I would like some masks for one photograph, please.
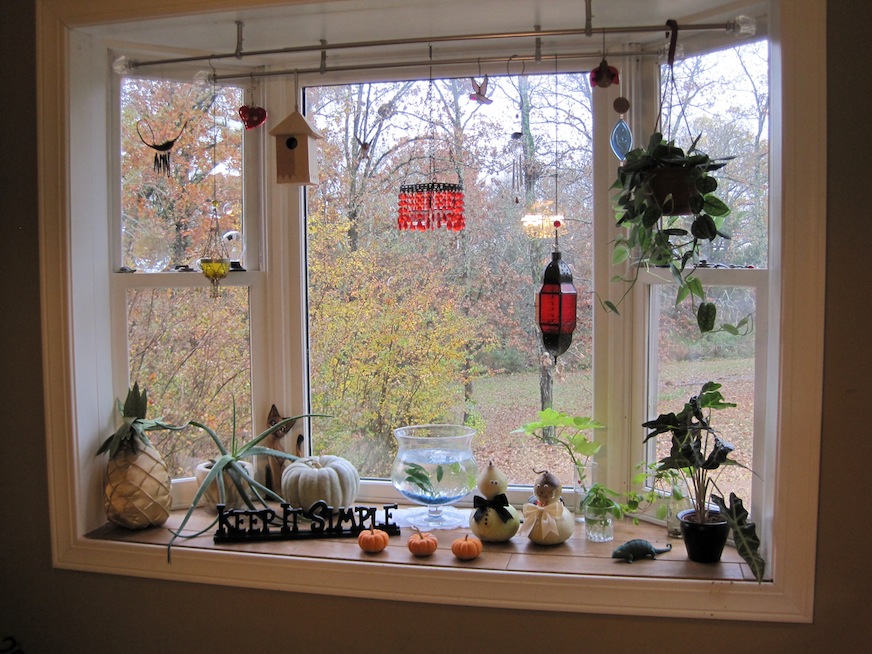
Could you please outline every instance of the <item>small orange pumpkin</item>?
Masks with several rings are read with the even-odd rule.
[[[362,531],[358,536],[358,544],[363,551],[369,553],[377,553],[382,551],[387,547],[389,540],[389,535],[386,531],[372,528],[368,531]]]
[[[407,544],[409,550],[415,557],[427,557],[433,554],[436,550],[438,546],[438,539],[432,534],[428,532],[422,532],[417,527],[413,527],[415,533],[409,537]]]
[[[451,550],[455,557],[461,560],[472,560],[476,558],[481,554],[483,547],[481,540],[473,536],[466,534],[463,538],[459,538],[453,541],[451,546]]]

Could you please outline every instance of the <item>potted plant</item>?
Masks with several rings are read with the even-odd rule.
[[[576,497],[581,501],[593,483],[595,464],[594,457],[602,446],[587,435],[591,429],[604,428],[604,425],[588,417],[573,416],[557,411],[552,408],[548,408],[539,412],[537,421],[526,424],[517,431],[526,433],[533,436],[545,444],[556,445],[564,449],[570,457],[575,473],[575,485]],[[576,506],[576,514],[582,515],[581,506]]]
[[[662,414],[655,419],[644,423],[643,427],[652,430],[646,435],[645,442],[667,432],[671,437],[671,447],[669,453],[659,461],[658,470],[677,470],[685,479],[692,507],[679,515],[688,556],[692,561],[713,562],[719,560],[727,536],[731,531],[738,552],[750,567],[757,580],[762,582],[765,564],[758,551],[760,544],[754,523],[749,521],[741,499],[731,492],[728,505],[717,482],[719,470],[724,466],[744,466],[729,457],[735,447],[720,437],[710,425],[711,411],[737,406],[725,401],[720,391],[721,384],[708,382],[703,385],[699,394],[690,398],[679,413]]]
[[[108,453],[110,457],[104,473],[103,496],[104,509],[109,521],[131,529],[137,529],[162,525],[168,518],[172,505],[170,476],[165,462],[145,433],[154,430],[182,430],[186,425],[177,426],[168,424],[159,419],[146,419],[148,403],[146,388],[141,390],[136,382],[129,390],[123,405],[116,399],[117,407],[124,423],[102,443],[96,454]]]
[[[623,518],[624,512],[624,507],[618,500],[618,493],[598,483],[594,483],[588,490],[579,505],[583,513],[587,539],[594,542],[607,542],[614,539],[614,520]]]
[[[715,194],[719,184],[711,173],[724,167],[732,157],[713,158],[697,149],[699,135],[686,151],[667,140],[659,133],[653,133],[646,148],[631,149],[620,167],[612,189],[616,189],[616,219],[618,225],[626,228],[626,233],[614,241],[613,264],[622,263],[632,257],[635,271],[624,294],[617,303],[606,300],[600,302],[606,310],[618,313],[617,307],[635,283],[642,268],[651,266],[668,268],[677,286],[676,304],[689,298],[692,304],[699,300],[696,310],[697,325],[702,333],[714,330],[717,311],[714,303],[706,301],[704,288],[694,272],[700,264],[699,253],[702,242],[730,238],[722,229],[723,221],[731,209]],[[734,325],[724,325],[720,328],[734,334],[750,331],[749,317]],[[689,224],[681,219],[689,215]]]
[[[624,507],[626,512],[635,514],[644,513],[656,505],[654,516],[660,520],[665,520],[668,537],[682,538],[680,527],[677,515],[682,510],[690,506],[686,485],[682,476],[677,469],[660,469],[657,462],[648,464],[640,463],[635,468],[641,471],[635,475],[632,480],[634,485],[648,484],[648,490],[643,493],[632,491],[627,493],[627,501]]]
[[[244,444],[238,444],[236,429],[236,408],[234,399],[232,418],[232,430],[230,448],[226,447],[213,429],[194,420],[189,423],[205,431],[218,449],[220,456],[201,465],[206,474],[198,475],[199,486],[184,517],[177,530],[172,531],[173,536],[168,546],[168,561],[171,547],[178,537],[188,538],[197,536],[212,528],[217,523],[217,517],[205,528],[193,534],[182,536],[182,532],[202,499],[211,491],[213,500],[225,505],[237,503],[250,509],[256,509],[255,502],[266,508],[268,499],[278,502],[285,501],[280,495],[255,479],[253,466],[243,460],[259,455],[276,457],[289,461],[295,461],[299,458],[293,454],[259,445],[262,441],[272,434],[294,423],[298,418],[321,416],[321,414],[304,414],[282,419]]]

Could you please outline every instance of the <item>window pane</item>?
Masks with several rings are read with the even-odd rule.
[[[469,80],[440,80],[307,88],[307,104],[324,138],[321,184],[308,190],[309,329],[312,408],[335,416],[313,433],[314,451],[348,456],[367,476],[387,477],[395,448],[392,430],[403,425],[436,422],[464,422],[480,430],[473,447],[480,466],[493,459],[517,483],[532,483],[535,469],[549,468],[568,484],[572,479],[566,454],[511,431],[536,419],[545,387],[556,408],[576,415],[591,415],[590,387],[592,300],[590,85],[584,75],[489,78],[489,106],[471,100]],[[578,295],[578,325],[572,347],[553,364],[541,347],[535,322],[534,299],[552,252],[554,211],[567,217],[558,241],[565,261],[571,266]],[[466,228],[462,231],[400,231],[396,222],[399,186],[430,181],[464,184]],[[546,230],[530,236],[521,226],[524,214],[546,215]]]
[[[130,379],[148,390],[150,403],[149,416],[176,424],[192,419],[211,427],[228,445],[232,435],[233,404],[235,400],[237,436],[246,439],[252,435],[251,410],[249,296],[248,287],[222,286],[220,298],[212,298],[208,288],[130,289],[127,295]],[[148,434],[166,460],[172,477],[192,476],[197,463],[218,455],[216,447],[202,430],[190,427],[180,432],[153,431]]]
[[[243,100],[240,88],[166,80],[124,78],[121,90],[121,165],[122,265],[144,272],[159,272],[181,264],[197,268],[197,261],[203,254],[214,200],[218,211],[220,233],[242,229],[242,125],[236,112]],[[169,150],[159,152],[148,145],[163,146],[174,138],[175,142]],[[160,157],[166,157],[168,170]]]
[[[769,119],[768,40],[677,61],[674,67],[674,85],[670,81],[666,66],[661,71],[665,112],[663,134],[685,150],[699,134],[698,149],[714,158],[734,156],[721,171],[715,172],[719,185],[715,194],[732,209],[718,228],[730,236],[729,240],[718,239],[714,251],[708,242],[703,247],[701,258],[713,263],[764,268],[768,266],[768,193]]]
[[[674,287],[665,284],[651,287],[651,333],[656,334],[649,361],[651,376],[648,415],[652,418],[664,413],[679,412],[690,397],[698,394],[703,384],[709,381],[722,383],[721,391],[726,401],[736,403],[737,407],[712,412],[711,425],[721,438],[733,444],[736,448],[730,458],[747,467],[731,466],[721,467],[715,482],[727,496],[733,491],[745,501],[746,508],[750,508],[754,442],[755,345],[754,336],[738,337],[723,333],[700,336],[691,312],[682,306],[675,307]],[[734,322],[755,311],[755,294],[753,289],[738,287],[708,286],[707,291],[725,313],[724,322]],[[671,442],[668,435],[664,434],[649,442],[648,462],[658,461],[669,454]]]

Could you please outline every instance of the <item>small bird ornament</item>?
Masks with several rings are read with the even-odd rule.
[[[483,81],[479,84],[474,78],[469,78],[473,88],[473,93],[469,95],[470,99],[483,104],[491,104],[492,100],[487,97],[488,75],[484,75]]]

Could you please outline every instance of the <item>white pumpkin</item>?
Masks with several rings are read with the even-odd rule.
[[[283,470],[281,483],[282,495],[294,508],[301,508],[308,511],[313,504],[321,500],[334,508],[352,506],[357,497],[360,485],[359,473],[350,461],[332,454],[312,457],[302,458],[292,462]]]

